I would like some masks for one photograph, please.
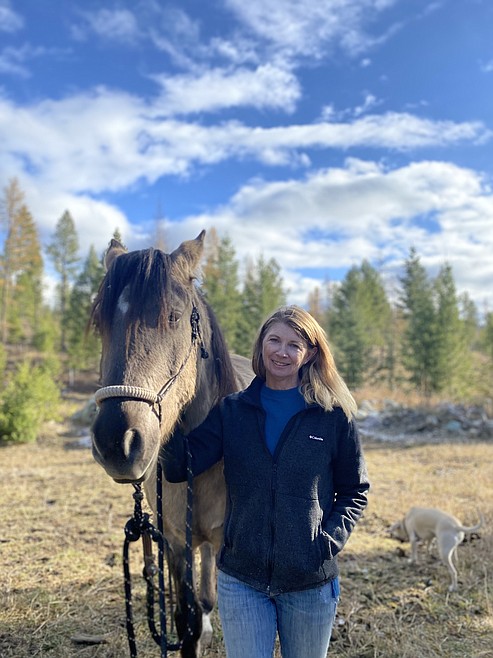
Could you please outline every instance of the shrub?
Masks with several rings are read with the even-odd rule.
[[[0,441],[16,443],[26,443],[35,441],[43,422],[57,417],[60,399],[60,391],[49,368],[45,368],[43,365],[33,366],[28,362],[24,362],[18,368],[14,376],[5,389],[0,404]]]

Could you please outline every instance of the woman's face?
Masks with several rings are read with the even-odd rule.
[[[269,388],[276,389],[288,389],[298,386],[298,376],[299,370],[316,353],[316,348],[309,348],[306,342],[288,325],[282,322],[276,322],[267,330],[262,343],[262,356],[266,371],[266,383]]]

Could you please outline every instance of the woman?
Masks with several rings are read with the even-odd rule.
[[[218,556],[218,606],[228,658],[272,658],[277,632],[283,658],[326,658],[339,595],[337,557],[366,506],[369,484],[360,444],[353,420],[356,404],[346,385],[338,373],[323,329],[309,313],[294,305],[275,311],[260,328],[254,347],[252,363],[256,377],[246,389],[223,399],[188,437],[194,475],[198,475],[223,458],[227,493],[223,544]],[[186,480],[186,462],[183,436],[175,432],[163,454],[164,473],[169,482]]]

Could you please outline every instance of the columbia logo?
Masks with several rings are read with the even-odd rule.
[[[309,438],[313,440],[321,441],[325,440],[321,437],[313,435],[309,435]]]

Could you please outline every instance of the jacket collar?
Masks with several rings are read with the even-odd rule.
[[[251,383],[243,390],[239,392],[238,397],[243,401],[252,404],[256,406],[261,406],[261,389],[264,383],[264,380],[257,376],[255,376]]]
[[[266,381],[257,376],[255,376],[249,386],[238,393],[238,399],[242,400],[243,402],[251,404],[255,406],[261,407],[261,389],[265,382]],[[312,408],[316,408],[320,409],[319,404],[314,403],[307,405],[308,409]]]

